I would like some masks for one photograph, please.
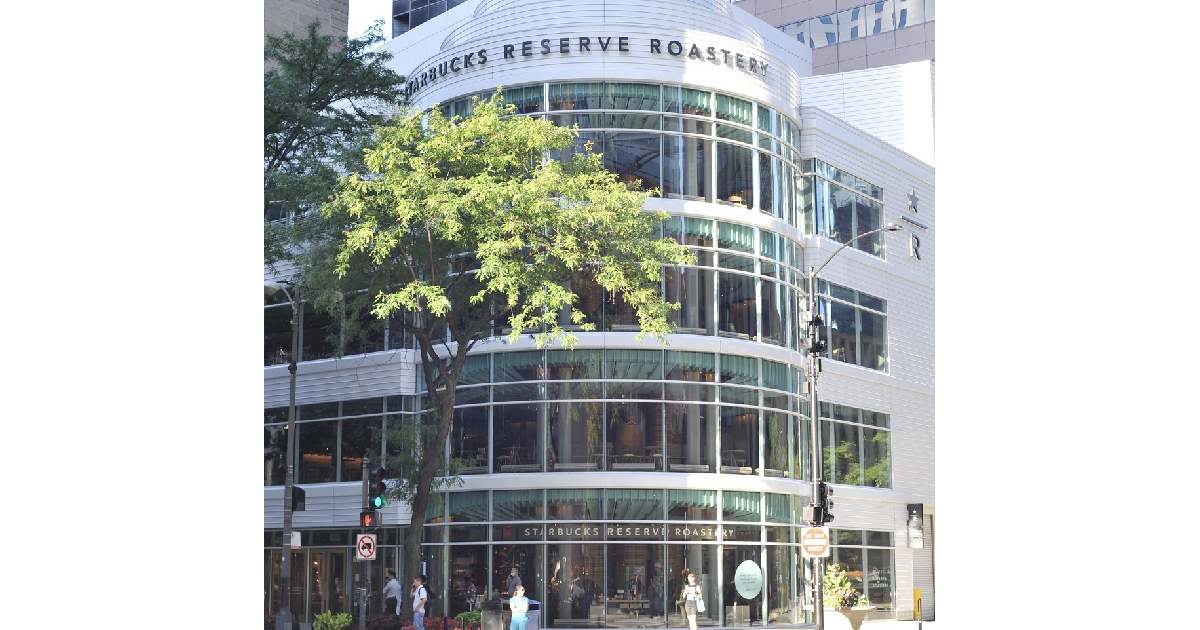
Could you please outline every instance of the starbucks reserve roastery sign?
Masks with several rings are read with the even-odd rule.
[[[765,61],[738,51],[677,39],[655,38],[636,40],[626,36],[578,36],[532,39],[460,54],[434,62],[414,73],[406,85],[406,92],[409,97],[441,79],[483,67],[498,60],[525,61],[541,59],[551,56],[610,54],[624,54],[639,49],[651,55],[676,58],[680,60],[720,65],[758,77],[766,77],[768,65]]]

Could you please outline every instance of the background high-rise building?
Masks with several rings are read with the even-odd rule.
[[[341,37],[347,34],[349,10],[349,0],[265,0],[264,23],[266,35],[279,35],[285,32],[301,34],[305,32],[309,24],[316,20],[320,21],[322,34]]]
[[[862,0],[735,0],[734,5],[777,27],[813,50],[813,75],[850,71],[934,59],[934,0],[880,0],[871,2]]]

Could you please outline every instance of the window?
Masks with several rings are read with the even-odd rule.
[[[666,404],[666,435],[668,470],[672,472],[715,472],[715,433],[716,427],[714,406],[700,403]]]
[[[623,403],[610,401],[607,405],[607,434],[608,470],[661,470],[663,453],[662,444],[662,403],[635,402]]]
[[[723,335],[743,337],[753,339],[757,337],[756,281],[753,276],[724,271],[719,274],[718,285],[718,331]],[[727,259],[723,255],[722,263]]]
[[[549,404],[547,422],[549,430],[549,438],[547,460],[549,470],[599,470],[602,466],[603,403],[567,402],[558,402]]]
[[[369,456],[378,463],[382,447],[382,417],[376,416],[342,421],[340,440],[341,444],[340,452],[341,470],[340,481],[362,481],[363,458]]]
[[[450,455],[452,460],[457,460],[459,474],[467,475],[488,473],[488,407],[467,407],[455,409],[450,438]]]
[[[721,473],[754,474],[759,466],[758,436],[759,420],[757,410],[749,407],[723,406],[720,409],[721,419]]]
[[[845,568],[854,588],[866,595],[873,605],[880,609],[891,610],[894,606],[894,550],[891,532],[883,531],[832,529],[831,533],[832,545],[832,562],[840,564]]]
[[[747,147],[720,142],[717,142],[717,201],[723,203],[748,208],[753,204],[753,170],[754,151]]]
[[[286,472],[287,432],[286,425],[266,425],[265,430],[265,469],[264,486],[284,485]]]
[[[699,200],[712,200],[712,184],[708,176],[710,165],[711,145],[713,141],[689,136],[666,135],[663,139],[663,180],[662,185],[665,197]]]
[[[823,448],[822,459],[826,477],[834,483],[875,487],[891,487],[890,448],[890,417],[886,414],[864,410],[844,405],[821,402],[820,406]]]
[[[531,404],[497,405],[493,407],[493,471],[502,473],[517,472],[538,472],[542,470],[542,454],[545,450],[544,441],[545,408],[542,403]]]
[[[300,456],[298,482],[304,484],[333,482],[337,481],[337,469],[335,462],[338,438],[338,421],[323,421],[303,423],[297,427],[299,441],[298,450]]]
[[[292,340],[291,317],[292,313],[290,303],[268,305],[264,310],[264,365],[286,364],[289,359]]]
[[[611,521],[658,521],[664,518],[663,490],[655,489],[606,489],[604,493],[606,506],[605,519]]]
[[[827,324],[829,358],[877,370],[887,370],[887,355],[886,300],[823,281],[818,281],[820,311]]]

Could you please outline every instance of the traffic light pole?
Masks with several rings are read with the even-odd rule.
[[[812,477],[811,494],[811,505],[817,506],[819,485],[823,480],[823,473],[821,464],[819,419],[817,393],[817,380],[820,369],[820,360],[819,353],[810,350],[808,354],[808,363],[806,376],[809,396],[810,440],[810,453]],[[814,621],[817,630],[824,630],[823,599],[823,559],[815,556],[812,560],[812,578],[814,582]],[[817,318],[817,299],[816,270],[809,266],[807,301],[809,317],[808,335],[814,335],[818,333],[817,327],[811,325]],[[813,521],[811,525],[815,527],[821,526],[825,523]],[[814,345],[810,336],[810,349]],[[814,509],[812,514],[817,515],[819,511]]]
[[[281,555],[281,576],[282,598],[276,621],[276,630],[293,630],[293,621],[290,606],[291,584],[291,544],[293,524],[293,498],[295,478],[296,444],[296,397],[297,357],[302,316],[300,305],[300,287],[294,287],[294,294],[285,292],[291,302],[292,313],[291,326],[292,330],[291,345],[288,369],[290,375],[288,417],[286,432],[286,467],[284,487],[283,536]]]
[[[358,626],[359,630],[365,630],[368,605],[368,595],[372,593],[370,579],[372,572],[368,561],[358,561],[360,578],[359,597],[359,621]],[[369,471],[370,461],[369,457],[364,457],[362,469],[362,508],[367,510],[368,502]]]

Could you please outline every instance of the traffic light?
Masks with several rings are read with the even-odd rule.
[[[378,528],[380,520],[378,511],[373,509],[367,509],[360,512],[360,525],[362,529],[370,531]]]
[[[819,481],[817,490],[816,511],[815,521],[818,526],[833,521],[834,517],[830,510],[831,510],[834,504],[831,498],[834,492],[832,487],[823,481]]]
[[[375,469],[370,473],[368,487],[368,508],[376,510],[384,508],[388,502],[386,497],[387,489],[387,485],[385,479],[388,473],[387,469],[381,467]]]
[[[826,344],[822,334],[823,321],[819,315],[814,314],[808,323],[807,328],[808,350],[811,355],[820,355],[824,353],[826,349]]]

